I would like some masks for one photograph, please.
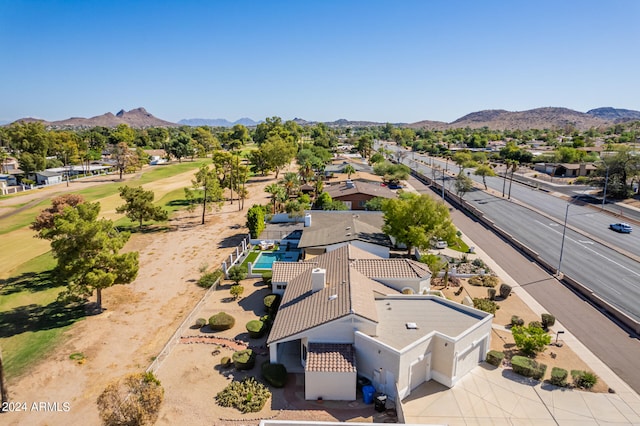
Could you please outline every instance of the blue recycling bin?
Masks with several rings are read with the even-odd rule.
[[[366,385],[368,386],[363,386],[362,390],[363,396],[363,401],[365,404],[369,404],[373,403],[373,400],[375,392],[375,387],[370,385]]]

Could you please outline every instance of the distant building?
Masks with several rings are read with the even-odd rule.
[[[341,201],[346,204],[349,210],[365,210],[365,206],[366,202],[376,197],[387,198],[397,198],[397,194],[385,186],[378,182],[358,181],[347,180],[345,181],[325,186],[324,191],[330,195],[333,200]]]

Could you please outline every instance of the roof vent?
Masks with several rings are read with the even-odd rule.
[[[337,294],[332,294],[334,295],[330,295],[328,298],[329,301],[334,300],[338,298],[338,295]]]
[[[418,329],[418,327],[416,323],[414,322],[407,322],[406,324],[406,328],[409,329]]]

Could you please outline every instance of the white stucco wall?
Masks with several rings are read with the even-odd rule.
[[[315,400],[321,397],[326,400],[331,400],[352,401],[356,399],[356,372],[347,373],[331,372],[313,372],[305,371],[305,400]]]

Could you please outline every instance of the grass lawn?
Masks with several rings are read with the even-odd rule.
[[[448,246],[451,249],[458,251],[462,253],[468,253],[469,251],[469,247],[460,237],[456,237],[454,243]]]
[[[76,321],[84,317],[84,307],[67,306],[57,302],[57,295],[63,288],[52,282],[50,271],[55,265],[55,261],[50,253],[46,253],[21,265],[9,279],[0,280],[0,325],[0,347],[2,347],[5,372],[8,377],[14,377],[26,371],[30,365],[42,358],[59,344],[63,333]]]
[[[241,265],[243,267],[248,268],[248,263],[250,262],[253,264],[260,253],[260,251],[253,250],[249,252],[249,253]]]
[[[44,200],[39,203],[23,211],[2,220],[2,226],[0,226],[0,235],[6,234],[24,227],[28,227],[34,220],[37,214],[43,209],[50,205],[50,200]]]

